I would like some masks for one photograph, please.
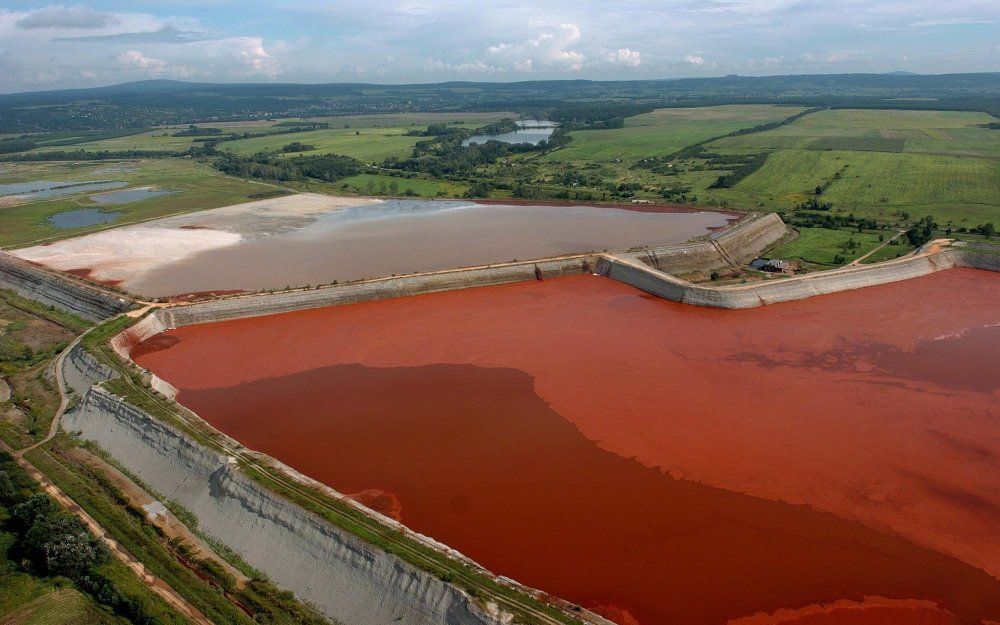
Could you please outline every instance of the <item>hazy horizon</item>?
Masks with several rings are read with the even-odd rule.
[[[989,72],[1000,69],[1000,12],[991,1],[961,0],[946,4],[924,1],[719,0],[710,2],[630,0],[607,7],[582,6],[563,0],[535,6],[523,0],[502,3],[421,1],[380,3],[267,0],[248,6],[226,0],[134,3],[119,1],[98,1],[69,5],[14,0],[0,11],[0,93],[100,86],[147,79],[168,79],[198,82],[236,82],[417,84],[453,81],[508,82],[563,79],[621,80],[756,75],[913,72],[923,74]]]

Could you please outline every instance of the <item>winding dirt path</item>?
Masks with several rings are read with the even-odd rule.
[[[23,449],[13,450],[4,442],[0,440],[0,449],[12,454],[19,465],[40,484],[43,490],[61,505],[80,519],[89,530],[93,534],[106,546],[111,554],[136,574],[141,581],[154,593],[196,625],[216,625],[164,581],[156,576],[139,560],[120,544],[92,517],[79,505],[25,458],[25,454],[35,449],[52,439],[58,431],[61,418],[67,409],[70,401],[62,371],[62,365],[68,354],[90,330],[79,336],[59,354],[53,363],[55,376],[61,399],[60,405],[53,419],[47,434],[43,439]]]

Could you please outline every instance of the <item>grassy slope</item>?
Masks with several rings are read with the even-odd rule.
[[[55,589],[0,618],[0,625],[99,625],[126,624],[124,620],[117,618],[99,609],[90,598],[71,588]]]
[[[846,230],[834,230],[819,228],[799,228],[796,238],[768,252],[768,256],[787,259],[797,259],[820,265],[835,265],[834,257],[841,254],[847,262],[859,257],[876,248],[881,243],[878,239],[879,233],[887,237],[887,233],[865,232],[859,233]],[[849,251],[841,247],[848,241],[852,239],[861,246]]]
[[[468,186],[441,180],[421,179],[409,179],[382,175],[361,174],[341,180],[335,184],[338,186],[347,185],[353,192],[365,194],[380,194],[383,182],[391,194],[390,186],[394,181],[398,186],[398,195],[410,190],[422,197],[434,197],[441,193],[451,196],[462,195]],[[374,190],[369,186],[370,182],[375,185]]]
[[[791,208],[797,203],[810,198],[814,188],[830,180],[840,170],[841,178],[833,181],[821,199],[833,203],[835,211],[891,220],[893,212],[904,211],[915,217],[932,214],[943,224],[951,221],[958,226],[974,226],[987,221],[1000,221],[1000,161],[991,159],[898,153],[843,151],[783,150],[772,153],[762,168],[731,189],[712,190],[711,196],[729,200],[731,206],[751,207],[756,206],[778,210]]]
[[[26,179],[73,180],[125,180],[132,186],[154,186],[179,192],[152,199],[105,207],[123,213],[114,223],[73,229],[57,229],[49,223],[49,217],[63,211],[98,206],[85,194],[41,200],[0,208],[0,247],[21,246],[37,242],[66,238],[88,232],[158,217],[207,209],[248,201],[254,194],[274,191],[272,186],[223,176],[209,166],[186,159],[164,159],[137,162],[125,165],[135,169],[128,171],[105,171],[114,164],[32,163],[7,164],[0,176],[0,183]]]
[[[625,128],[608,130],[589,130],[572,132],[572,143],[546,156],[545,161],[585,161],[616,160],[631,161],[639,158],[665,155],[702,140],[759,124],[784,119],[803,109],[794,107],[780,107],[768,105],[729,105],[723,106],[696,108],[659,109],[650,113],[627,118]]]

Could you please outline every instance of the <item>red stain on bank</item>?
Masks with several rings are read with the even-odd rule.
[[[996,420],[1000,301],[997,276],[971,270],[953,270],[921,279],[744,312],[702,309],[656,300],[609,280],[588,276],[463,291],[183,328],[136,348],[136,360],[182,390],[179,399],[219,429],[342,491],[351,493],[502,574],[603,612],[621,622],[712,624],[753,617],[748,623],[973,623],[1000,619],[999,435]],[[937,358],[948,364],[944,372],[926,364]]]

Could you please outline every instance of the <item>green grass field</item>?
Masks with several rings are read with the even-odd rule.
[[[517,118],[518,114],[510,112],[458,112],[436,113],[422,112],[418,113],[404,113],[323,117],[308,118],[304,121],[311,121],[328,123],[333,128],[360,128],[389,127],[413,129],[422,129],[431,124],[447,124],[462,127],[476,128],[506,118]]]
[[[994,119],[984,113],[944,111],[865,110],[823,110],[803,117],[791,124],[769,131],[721,139],[711,144],[711,148],[726,150],[793,149],[910,152],[977,156],[1000,158],[1000,135],[995,131],[980,126]]]
[[[1000,221],[1000,161],[991,159],[902,153],[796,150],[780,150],[771,154],[762,168],[730,189],[705,190],[707,196],[728,200],[731,206],[748,208],[757,207],[786,211],[798,203],[811,198],[815,187],[831,181],[821,200],[833,203],[835,211],[891,221],[893,212],[904,211],[915,217],[931,214],[942,224],[952,223],[957,226],[974,226],[987,221]],[[839,171],[840,179],[833,179]]]
[[[435,197],[439,195],[454,196],[461,196],[468,187],[460,184],[442,180],[410,179],[382,175],[360,174],[342,180],[335,183],[338,188],[345,185],[355,193],[376,195],[385,194],[400,195],[410,191],[421,197]],[[395,193],[391,186],[394,182],[397,186]]]
[[[759,124],[784,119],[804,109],[797,107],[781,107],[769,105],[730,105],[698,108],[658,109],[650,113],[627,118],[622,129],[576,131],[570,134],[574,138],[570,144],[547,155],[543,160],[556,161],[632,161],[645,157],[663,156],[700,141]]]
[[[260,132],[270,130],[279,131],[281,122],[320,122],[330,124],[330,129],[308,132],[287,134],[221,143],[219,149],[229,149],[241,154],[278,149],[294,140],[312,144],[318,147],[314,154],[333,152],[346,154],[362,160],[380,161],[391,155],[405,155],[418,138],[399,139],[409,130],[422,129],[433,123],[444,123],[458,127],[475,128],[517,114],[500,112],[473,113],[408,113],[373,115],[359,115],[281,120],[256,120],[240,122],[199,123],[199,127],[219,128],[226,133]],[[154,129],[147,132],[121,137],[86,142],[69,146],[46,145],[42,141],[35,152],[83,149],[90,151],[156,150],[180,152],[203,143],[190,136],[176,137],[172,135],[188,127],[180,125]],[[350,140],[355,130],[361,130],[361,138]]]
[[[186,159],[172,158],[122,163],[6,163],[0,177],[0,183],[28,180],[122,180],[134,187],[152,186],[178,192],[155,198],[104,207],[108,210],[120,211],[121,215],[114,223],[71,229],[56,229],[49,221],[50,216],[64,211],[98,206],[86,193],[5,206],[0,203],[0,247],[18,246],[69,237],[96,230],[159,217],[219,207],[251,200],[253,195],[276,191],[274,186],[224,176],[209,166]]]
[[[785,259],[798,259],[814,265],[836,266],[835,257],[839,255],[844,258],[844,262],[848,262],[869,252],[882,243],[877,239],[880,234],[887,238],[893,234],[873,232],[858,232],[846,230],[834,230],[822,228],[799,228],[797,237],[769,251],[767,256]],[[855,247],[847,247],[848,241],[854,241],[859,245]]]
[[[294,141],[315,146],[313,151],[295,153],[291,156],[333,153],[348,156],[367,162],[380,162],[389,156],[404,157],[409,156],[415,143],[423,138],[414,136],[405,136],[406,130],[401,128],[335,128],[289,134],[268,136],[221,143],[216,147],[220,150],[246,155],[261,152],[278,151],[284,146]]]
[[[183,151],[194,145],[201,145],[193,143],[194,137],[177,137],[171,136],[182,128],[172,128],[170,129],[158,129],[153,131],[127,136],[88,142],[67,146],[48,146],[41,143],[35,151],[68,151],[80,149],[90,151],[159,150]]]
[[[71,588],[60,588],[52,591],[20,607],[4,616],[0,616],[0,625],[111,625],[115,624],[124,625],[128,622],[115,617],[98,608],[90,598]]]

